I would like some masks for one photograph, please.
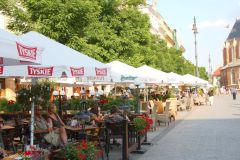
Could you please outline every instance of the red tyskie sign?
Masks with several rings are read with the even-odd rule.
[[[96,76],[107,76],[107,68],[95,68]]]
[[[3,64],[3,59],[4,58],[0,57],[0,64]]]
[[[72,77],[73,76],[83,76],[84,74],[84,67],[76,68],[70,67]]]
[[[0,74],[3,74],[3,71],[4,67],[2,66],[0,66]]]
[[[36,60],[37,54],[37,47],[32,47],[26,46],[17,42],[16,43],[19,56],[25,59]]]
[[[28,66],[28,75],[37,76],[52,76],[53,71],[53,67],[36,67]]]

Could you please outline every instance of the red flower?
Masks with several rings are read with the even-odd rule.
[[[30,156],[31,155],[31,151],[25,151],[24,155],[26,156]]]
[[[83,149],[87,149],[87,144],[85,140],[82,140],[82,147]]]
[[[16,102],[12,100],[9,100],[8,103],[8,105],[14,104]]]
[[[104,150],[99,150],[97,154],[98,157],[102,157],[104,152],[102,151]]]
[[[147,124],[145,128],[144,130],[143,128],[143,130],[139,132],[139,134],[143,134],[142,135],[146,133],[144,132],[146,132],[150,129],[152,124],[153,124],[153,120],[147,115],[140,115],[137,117],[144,119],[145,120]]]
[[[84,154],[80,154],[82,153],[78,154],[78,158],[81,160],[85,160],[86,159],[86,155]]]
[[[81,146],[79,145],[77,145],[77,149],[78,151],[81,150]]]
[[[101,99],[101,101],[100,99],[98,103],[104,105],[102,104],[107,104],[108,102],[108,100],[106,99]]]

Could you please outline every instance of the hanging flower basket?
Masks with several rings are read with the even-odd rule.
[[[139,116],[135,118],[134,117],[133,123],[137,132],[139,133],[137,134],[144,135],[151,127],[151,126],[153,123],[152,119],[147,115],[143,115]]]

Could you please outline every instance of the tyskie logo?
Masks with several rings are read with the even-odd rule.
[[[3,64],[3,57],[0,57],[0,64]]]
[[[37,76],[52,76],[53,71],[53,67],[36,67],[28,66],[28,75]]]
[[[83,76],[84,74],[84,67],[76,68],[70,67],[71,72],[72,76]]]
[[[95,68],[96,76],[107,76],[107,68]]]
[[[36,60],[37,54],[37,47],[32,47],[26,46],[17,42],[16,43],[19,56],[25,59]]]
[[[0,66],[0,74],[3,74],[3,71],[4,67],[2,66]]]

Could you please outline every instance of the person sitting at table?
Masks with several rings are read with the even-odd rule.
[[[64,126],[66,125],[64,123],[56,112],[57,111],[56,106],[54,103],[51,103],[49,109],[48,113],[48,117],[47,121],[49,125],[54,131],[59,133],[60,137],[60,139],[63,145],[65,146],[67,143],[67,134]]]
[[[123,117],[129,122],[130,122],[129,115],[132,114],[128,111],[130,110],[125,109],[123,112]]]
[[[102,122],[103,118],[100,112],[100,107],[94,105],[94,106],[91,107],[90,111],[91,115],[90,116],[91,120],[93,123],[97,123],[97,124]]]
[[[104,121],[108,123],[114,123],[115,122],[116,123],[121,122],[124,118],[125,117],[121,116],[122,113],[120,111],[117,106],[114,105],[114,107],[113,105],[110,111],[110,114],[105,116],[104,117]]]
[[[54,146],[60,146],[60,138],[59,133],[54,131],[53,129],[49,127],[47,121],[43,118],[41,113],[42,109],[42,107],[36,104],[34,113],[35,115],[34,119],[35,127],[35,131],[34,129],[35,136],[40,135],[39,139],[40,138],[44,138],[46,141]]]

